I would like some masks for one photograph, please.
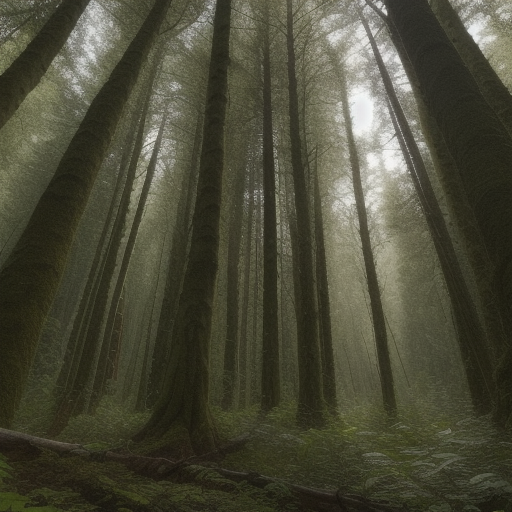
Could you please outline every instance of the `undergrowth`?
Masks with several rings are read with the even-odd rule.
[[[361,495],[372,500],[384,500],[407,511],[457,512],[498,511],[512,512],[512,442],[510,435],[497,431],[487,417],[475,418],[466,402],[462,400],[455,406],[437,396],[409,401],[396,418],[389,418],[375,405],[341,403],[339,416],[330,418],[326,429],[302,431],[295,426],[295,404],[287,403],[262,418],[256,408],[235,412],[225,412],[215,406],[212,410],[220,437],[226,440],[250,432],[251,439],[244,448],[227,456],[220,464],[223,468],[275,477],[279,481]],[[37,510],[41,512],[58,512],[62,510],[85,512],[96,510],[107,512],[209,511],[242,512],[301,510],[291,495],[270,488],[258,489],[246,483],[238,484],[220,477],[213,469],[191,466],[183,471],[179,481],[156,482],[136,475],[116,464],[96,462],[75,457],[64,459],[44,450],[37,459],[12,463],[0,457],[0,510]],[[130,438],[147,420],[148,414],[133,414],[123,409],[113,398],[106,398],[94,417],[81,416],[72,421],[59,438],[64,441],[80,443],[94,450],[117,448],[130,449]]]

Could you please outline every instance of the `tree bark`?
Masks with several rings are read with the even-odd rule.
[[[182,442],[181,446],[173,446],[174,449],[204,453],[212,450],[217,442],[208,407],[209,373],[209,349],[212,321],[212,308],[218,265],[219,231],[222,179],[224,160],[224,126],[227,102],[231,7],[231,0],[218,0],[216,5],[207,95],[203,141],[200,164],[198,191],[193,216],[191,246],[173,334],[169,364],[166,375],[164,391],[149,421],[137,435],[136,440],[179,431],[186,439],[172,439],[171,443]]]
[[[477,83],[480,90],[487,101],[510,134],[512,135],[512,96],[482,52],[479,46],[467,31],[457,12],[448,0],[432,0],[431,5],[432,9],[452,43],[455,47]]]
[[[276,204],[273,121],[270,36],[269,31],[269,4],[268,0],[265,3],[265,17],[263,29],[263,175],[264,210],[263,243],[263,309],[261,407],[262,411],[267,412],[280,404],[280,374],[278,304],[277,284],[278,280],[277,263],[277,223]]]
[[[172,0],[156,0],[140,29],[107,81],[93,101],[61,160],[53,178],[41,197],[24,231],[0,272],[0,323],[5,341],[2,347],[0,362],[0,401],[3,405],[0,411],[0,426],[10,426],[25,383],[41,329],[58,287],[80,218],[84,210],[99,169],[105,157],[124,108]]]
[[[55,57],[64,45],[90,0],[63,0],[39,32],[23,51],[0,77],[0,130],[10,118],[11,118],[29,93],[37,86]]]

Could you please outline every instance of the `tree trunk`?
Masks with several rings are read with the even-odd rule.
[[[435,120],[459,169],[461,178],[469,203],[473,210],[492,264],[492,287],[497,298],[502,320],[509,338],[508,345],[502,350],[500,364],[496,375],[497,387],[497,401],[495,417],[499,424],[512,426],[512,283],[512,177],[510,170],[512,159],[512,143],[508,133],[480,92],[472,76],[435,17],[426,0],[385,0],[390,18],[399,34],[424,95],[429,112]]]
[[[341,98],[343,106],[343,112],[352,173],[354,192],[359,223],[359,228],[371,309],[375,340],[377,351],[381,387],[385,411],[392,415],[396,414],[396,402],[391,364],[388,345],[386,325],[371,242],[360,170],[360,163],[352,128],[345,73],[342,68],[338,74],[341,81]]]
[[[226,334],[224,352],[223,385],[222,407],[227,411],[235,406],[235,395],[236,391],[239,343],[238,333],[239,329],[239,272],[240,252],[243,218],[243,208],[245,188],[245,173],[247,161],[244,157],[234,180],[231,209],[230,209],[227,264],[227,281],[226,308],[227,312],[226,325]]]
[[[149,421],[137,435],[136,439],[159,437],[167,432],[173,437],[168,441],[173,445],[171,449],[187,452],[207,453],[216,446],[216,435],[211,421],[208,403],[209,375],[209,348],[212,320],[212,310],[218,263],[219,233],[222,179],[224,160],[224,126],[227,102],[231,0],[218,0],[216,6],[208,84],[203,141],[200,164],[198,190],[193,217],[191,246],[173,334],[169,364],[166,374],[164,391]]]
[[[74,334],[78,348],[72,360],[68,378],[64,386],[57,388],[54,418],[47,435],[56,436],[67,426],[70,418],[83,412],[86,400],[85,389],[92,371],[103,325],[104,317],[108,302],[111,283],[115,270],[129,208],[131,194],[136,175],[137,165],[143,147],[146,118],[148,114],[152,91],[152,86],[156,71],[156,65],[154,65],[149,81],[143,108],[140,118],[122,195],[119,204],[107,249],[99,272],[96,278],[97,282],[78,331]],[[66,368],[62,367],[61,372],[65,372]]]
[[[490,412],[492,405],[492,398],[495,388],[492,376],[493,369],[485,332],[479,320],[478,313],[461,270],[455,249],[433,189],[422,157],[395,91],[389,75],[367,22],[360,12],[360,17],[371,44],[389,100],[390,115],[408,168],[425,216],[441,267],[450,298],[457,332],[457,337],[472,400],[475,410],[481,414]]]
[[[239,373],[240,383],[239,404],[244,408],[249,406],[250,402],[250,378],[252,371],[250,364],[252,356],[248,340],[248,322],[250,295],[251,250],[253,238],[254,199],[255,189],[255,170],[252,164],[249,171],[248,186],[248,202],[246,218],[246,227],[244,257],[243,283],[244,288],[242,298],[240,330],[240,368]]]
[[[277,263],[277,225],[274,154],[272,107],[271,56],[269,26],[269,6],[267,0],[265,4],[265,14],[263,42],[263,180],[264,202],[263,265],[263,308],[261,410],[267,412],[280,404],[280,376],[278,303],[277,284],[278,280]]]
[[[336,387],[335,369],[331,323],[331,316],[325,244],[323,215],[318,173],[318,148],[315,148],[314,196],[316,255],[316,273],[317,291],[319,307],[320,341],[322,360],[323,390],[325,400],[331,413],[336,413],[337,406]]]
[[[444,30],[462,58],[477,83],[480,90],[487,101],[510,134],[512,135],[512,96],[480,49],[478,45],[467,31],[456,11],[448,0],[432,0],[431,6]]]
[[[156,168],[158,156],[160,150],[167,117],[167,114],[164,114],[150,160],[147,169],[145,178],[126,245],[123,254],[111,301],[109,312],[103,334],[100,353],[92,390],[92,394],[88,408],[89,414],[94,414],[99,403],[105,392],[106,382],[106,375],[111,370],[114,360],[109,357],[109,354],[116,353],[115,348],[115,341],[112,336],[118,306],[124,286],[126,276],[145,208],[151,185]]]
[[[0,401],[3,405],[0,411],[0,425],[9,427],[23,389],[43,324],[57,290],[73,240],[75,232],[97,175],[138,75],[168,10],[172,0],[156,0],[140,29],[107,81],[93,101],[61,160],[53,178],[40,199],[24,231],[0,272],[0,323],[5,341],[2,347],[0,361]]]
[[[287,32],[288,80],[291,156],[294,187],[295,206],[297,219],[297,255],[301,301],[301,307],[297,321],[297,328],[303,330],[303,336],[297,336],[300,343],[298,347],[299,369],[299,392],[297,420],[300,425],[306,428],[323,426],[325,422],[325,407],[322,389],[322,377],[318,325],[318,316],[314,285],[313,254],[310,209],[301,149],[299,108],[295,60],[292,0],[287,0]]]
[[[17,110],[28,94],[37,86],[55,57],[64,45],[90,0],[63,0],[39,32],[24,50],[4,72],[0,77],[0,130]]]
[[[177,210],[176,222],[172,233],[171,247],[164,293],[161,305],[148,385],[147,407],[152,408],[162,392],[165,369],[172,341],[171,336],[176,314],[177,307],[186,268],[187,251],[190,239],[190,229],[192,218],[192,208],[197,187],[198,167],[202,141],[203,119],[203,113],[198,113],[190,165],[183,173]]]

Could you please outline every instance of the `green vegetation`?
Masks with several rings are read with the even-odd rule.
[[[96,417],[78,416],[60,436],[61,441],[78,442],[98,456],[86,458],[75,456],[63,457],[46,450],[30,460],[14,456],[12,462],[0,457],[0,510],[75,511],[227,511],[263,511],[306,510],[286,483],[362,496],[374,502],[383,502],[397,510],[418,511],[512,511],[512,444],[510,437],[496,430],[487,417],[475,418],[466,402],[461,401],[457,408],[442,408],[444,402],[438,395],[432,394],[426,398],[409,403],[403,414],[393,424],[380,408],[366,404],[342,404],[343,415],[330,421],[326,429],[301,431],[295,425],[296,404],[288,403],[270,413],[263,419],[256,408],[235,412],[226,412],[214,407],[213,412],[219,434],[225,440],[250,432],[250,441],[242,448],[214,462],[208,458],[182,466],[165,480],[156,481],[133,472],[114,462],[101,462],[101,453],[109,448],[128,454],[137,449],[129,439],[147,418],[146,414],[130,414],[109,398],[103,402]],[[275,478],[276,482],[259,489],[247,481],[235,482],[217,473],[216,467]]]

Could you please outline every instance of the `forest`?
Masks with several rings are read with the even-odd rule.
[[[512,512],[512,0],[0,0],[0,512],[416,512]]]

